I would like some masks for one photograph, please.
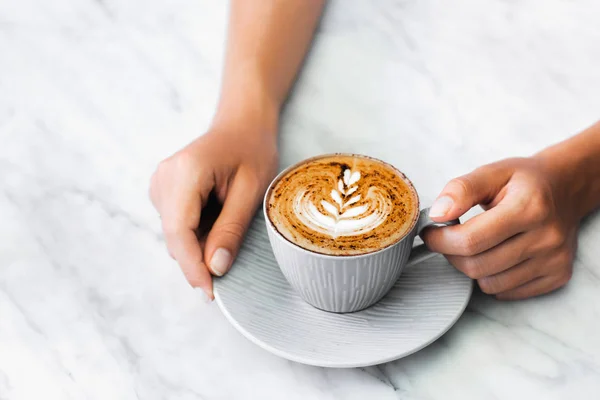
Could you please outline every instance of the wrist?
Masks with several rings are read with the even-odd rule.
[[[558,207],[569,211],[569,215],[574,219],[578,221],[586,214],[582,209],[581,201],[585,193],[585,179],[581,173],[581,168],[579,160],[568,157],[565,153],[560,151],[561,146],[557,145],[544,150],[532,157],[538,160],[543,169],[549,177]]]
[[[541,164],[544,169],[550,174],[557,195],[564,199],[563,205],[572,209],[575,217],[579,220],[591,212],[600,205],[600,157],[600,123],[593,127],[574,137],[545,149],[534,156]]]
[[[223,87],[220,99],[211,125],[211,129],[233,131],[246,135],[255,135],[263,139],[271,139],[276,140],[279,122],[280,104],[272,99],[267,92],[256,85],[240,84],[233,89],[229,89],[234,85],[229,84]]]

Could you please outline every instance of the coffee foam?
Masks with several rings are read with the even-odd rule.
[[[366,191],[365,199],[361,194],[355,194],[361,184],[359,171],[352,171],[347,168],[343,174],[343,178],[338,179],[338,186],[330,191],[330,199],[319,200],[312,197],[309,191],[299,191],[294,199],[293,208],[297,218],[310,229],[332,237],[361,235],[372,230],[384,222],[392,207],[390,200],[375,187],[369,187]],[[320,210],[325,209],[325,214]],[[316,207],[320,203],[321,207]]]
[[[418,206],[416,195],[410,184],[392,167],[380,161],[360,156],[334,155],[311,160],[292,169],[276,183],[267,197],[268,206],[267,211],[269,218],[277,230],[290,241],[309,250],[321,253],[340,255],[352,255],[372,252],[388,246],[404,236],[415,220]]]

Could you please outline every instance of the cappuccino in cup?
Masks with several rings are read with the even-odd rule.
[[[412,184],[405,175],[389,164],[367,156],[348,154],[332,154],[311,158],[288,168],[276,177],[265,194],[264,212],[270,244],[281,271],[289,283],[306,302],[322,310],[341,313],[362,310],[380,300],[392,287],[409,261],[415,263],[432,255],[423,245],[412,248],[414,237],[426,227],[433,225],[455,225],[459,220],[438,224],[429,219],[429,208],[420,210],[418,195]]]

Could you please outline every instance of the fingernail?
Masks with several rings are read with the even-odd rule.
[[[453,204],[453,199],[448,196],[442,196],[435,201],[430,209],[429,214],[430,217],[441,217],[447,214],[448,211],[452,208]]]
[[[220,248],[215,251],[213,255],[210,263],[210,267],[214,274],[218,276],[221,276],[225,274],[229,268],[231,262],[231,258],[232,258],[231,254],[228,250],[223,248]]]
[[[203,303],[207,304],[211,302],[211,297],[207,294],[205,290],[201,288],[197,288],[195,289],[198,294],[198,295]]]

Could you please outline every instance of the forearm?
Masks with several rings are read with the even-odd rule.
[[[565,181],[563,187],[568,188],[569,193],[564,194],[571,197],[571,202],[576,208],[577,217],[581,218],[600,206],[600,121],[581,133],[562,142],[544,150],[536,156]]]
[[[296,76],[309,46],[320,15],[324,5],[324,0],[263,0],[259,1],[231,0],[227,45],[220,100],[214,121],[242,119],[246,124],[248,119],[255,119],[260,123],[275,123],[281,107]]]

